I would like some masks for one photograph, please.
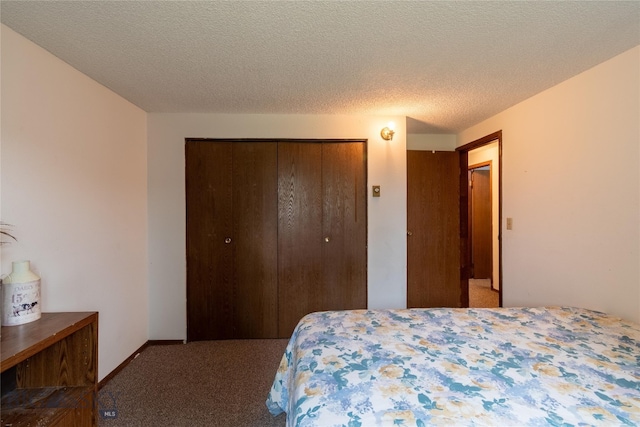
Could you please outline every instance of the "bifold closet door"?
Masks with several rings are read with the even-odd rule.
[[[291,142],[278,144],[278,197],[279,201],[278,226],[278,277],[279,337],[289,337],[298,321],[306,314],[320,308],[325,291],[322,274],[322,143]]]
[[[278,233],[277,226],[278,204],[277,193],[277,142],[233,142],[233,236],[235,293],[233,295],[235,338],[278,338],[277,319],[278,314],[277,301],[278,284],[277,269],[278,256],[277,249]]]
[[[187,141],[185,149],[186,218],[187,296],[187,341],[215,339],[226,336],[230,331],[230,321],[233,316],[233,253],[231,245],[224,244],[232,229],[232,145],[228,143],[213,143],[202,141]]]
[[[279,265],[279,337],[289,337],[298,321],[306,314],[315,311],[366,308],[366,174],[363,142],[318,143],[310,142],[287,142],[279,144],[278,153],[279,197],[278,239]]]
[[[218,142],[191,140],[186,143],[187,275],[187,337],[189,341],[240,338],[272,338],[277,336],[277,143]]]
[[[367,268],[367,225],[365,144],[361,142],[337,143],[328,142],[323,144],[323,245],[323,277],[327,291],[324,295],[322,303],[325,310],[361,309],[367,307]]]

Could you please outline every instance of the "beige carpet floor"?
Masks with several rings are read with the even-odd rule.
[[[220,427],[281,427],[285,425],[284,415],[273,417],[267,410],[265,402],[279,363],[288,340],[230,340],[226,341],[204,341],[185,344],[154,346],[148,347],[101,389],[98,395],[99,427],[145,427],[149,426]]]
[[[491,283],[490,279],[469,279],[469,306],[475,308],[492,308],[499,307],[499,292],[495,291],[491,289]]]

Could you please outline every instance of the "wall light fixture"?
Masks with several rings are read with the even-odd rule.
[[[393,136],[395,132],[395,126],[394,122],[389,122],[386,127],[384,127],[381,131],[381,137],[385,140],[389,141],[393,139]]]

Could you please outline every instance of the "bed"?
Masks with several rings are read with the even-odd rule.
[[[598,312],[570,307],[547,307],[543,308],[365,310],[317,312],[305,316],[296,327],[283,356],[266,402],[273,416],[286,411],[287,427],[359,427],[382,426],[475,425],[505,426],[640,425],[640,325]]]

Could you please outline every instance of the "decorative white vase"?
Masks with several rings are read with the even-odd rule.
[[[12,263],[12,272],[2,280],[2,326],[11,326],[18,325],[34,321],[40,319],[41,315],[40,290],[40,277],[30,270],[30,261],[17,261]]]

